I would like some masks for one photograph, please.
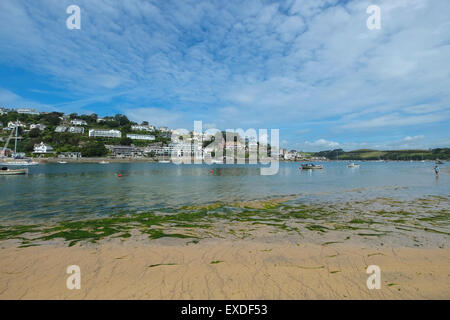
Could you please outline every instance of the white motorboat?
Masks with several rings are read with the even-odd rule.
[[[0,170],[0,175],[17,175],[28,174],[28,168],[20,169],[9,169],[6,167],[2,167]]]
[[[39,165],[39,162],[27,160],[17,160],[13,161],[9,161],[0,163],[0,166],[32,166]]]
[[[322,165],[318,165],[311,163],[307,163],[309,164],[303,164],[302,163],[301,168],[305,170],[316,169],[323,169],[323,166]]]
[[[356,168],[360,166],[359,164],[351,163],[346,166],[349,168]]]

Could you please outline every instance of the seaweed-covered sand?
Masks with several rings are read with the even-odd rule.
[[[213,203],[202,206],[188,206],[152,212],[124,213],[102,218],[74,221],[63,221],[50,225],[3,225],[0,229],[0,298],[5,299],[73,299],[87,298],[192,299],[283,299],[328,298],[334,299],[409,298],[450,299],[449,197],[430,196],[409,201],[400,201],[388,198],[338,203],[300,204],[288,198],[232,203]],[[82,274],[82,289],[69,291],[66,286],[66,267],[74,264],[80,266]],[[382,289],[368,291],[366,268],[371,264],[379,265],[382,273]]]

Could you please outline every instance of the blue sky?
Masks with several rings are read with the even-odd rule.
[[[154,125],[193,129],[193,120],[202,120],[205,128],[279,128],[282,146],[308,151],[342,148],[346,149],[373,148],[384,149],[450,147],[450,17],[450,2],[446,0],[405,0],[367,1],[309,0],[266,1],[182,0],[173,1],[127,0],[1,0],[0,5],[0,105],[12,107],[32,106],[44,111],[54,110],[69,113],[96,113],[101,116],[123,113],[135,121],[147,120]],[[81,9],[81,30],[67,30],[66,25],[66,7],[76,3]],[[381,30],[368,30],[366,9],[371,3],[381,7]]]

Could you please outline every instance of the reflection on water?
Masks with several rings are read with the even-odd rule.
[[[392,197],[400,199],[408,199],[430,195],[450,195],[450,182],[448,173],[442,170],[440,179],[435,178],[433,164],[416,162],[412,163],[392,162],[384,163],[362,162],[360,168],[347,168],[346,162],[323,163],[324,170],[299,170],[300,163],[280,163],[279,173],[274,176],[261,176],[259,167],[255,165],[183,165],[148,163],[112,163],[108,165],[90,164],[49,164],[31,168],[29,176],[0,176],[0,221],[15,220],[26,220],[80,218],[95,216],[103,216],[123,211],[144,211],[152,209],[172,207],[189,204],[201,204],[220,201],[226,202],[251,200],[290,195],[295,195],[297,202],[343,201],[369,199],[380,197]]]

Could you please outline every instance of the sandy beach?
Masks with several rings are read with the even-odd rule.
[[[383,198],[379,199],[308,206],[289,204],[288,198],[256,201],[211,204],[207,206],[184,206],[172,212],[160,213],[148,212],[77,221],[63,221],[53,224],[0,226],[0,299],[450,299],[450,249],[448,245],[448,197],[428,197],[405,202]],[[65,272],[70,265],[79,265],[81,272],[81,289],[69,290],[65,284],[70,275]],[[368,290],[366,269],[373,264],[381,269],[381,288]]]
[[[388,248],[379,248],[341,244],[331,244],[327,245],[217,240],[188,245],[174,239],[169,241],[144,245],[135,241],[117,242],[69,247],[56,245],[22,248],[10,246],[0,250],[0,299],[418,299],[450,299],[450,249]],[[81,270],[81,289],[68,290],[66,286],[66,268],[70,265],[78,265]],[[378,265],[381,269],[381,289],[368,290],[366,283],[367,279],[366,268],[370,265]]]

